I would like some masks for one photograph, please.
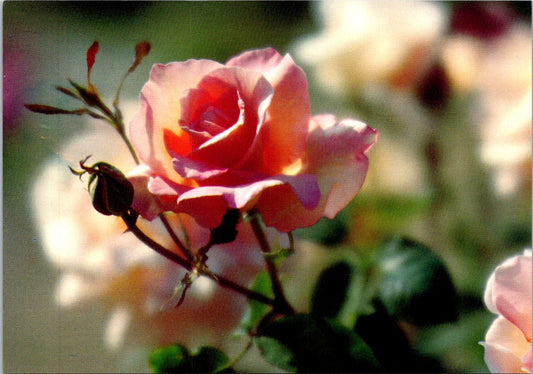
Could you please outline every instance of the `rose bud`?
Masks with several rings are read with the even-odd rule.
[[[134,189],[132,185],[122,172],[113,166],[104,162],[99,162],[90,167],[86,167],[80,162],[81,167],[91,175],[88,184],[92,203],[95,209],[99,212],[105,215],[115,215],[119,216],[126,212],[130,207],[133,200]]]

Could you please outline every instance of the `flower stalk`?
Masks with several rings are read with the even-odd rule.
[[[263,229],[257,213],[255,212],[249,212],[251,227],[257,239],[264,256],[268,273],[270,277],[272,285],[272,289],[275,300],[274,310],[282,314],[295,314],[294,310],[287,300],[284,293],[278,273],[277,267],[272,258],[268,256],[272,251]]]
[[[191,262],[166,248],[148,236],[136,225],[134,217],[131,212],[126,212],[121,217],[129,229],[139,240],[158,253],[173,262],[183,267],[188,271],[191,271],[195,268]],[[257,301],[265,304],[270,305],[276,309],[278,302],[262,294],[249,289],[238,284],[222,276],[212,273],[203,267],[196,268],[200,275],[206,276],[218,283],[221,286],[230,289],[247,297],[248,299]]]

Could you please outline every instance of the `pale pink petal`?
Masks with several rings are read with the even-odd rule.
[[[505,318],[501,316],[492,323],[486,335],[484,344],[485,348],[485,359],[492,372],[520,372],[523,365],[521,358],[526,355],[532,344],[527,341],[521,330]]]
[[[229,67],[232,66],[236,66],[260,72],[267,72],[277,67],[283,58],[283,56],[273,48],[269,47],[270,48],[259,49],[247,51],[227,61],[225,65]]]
[[[492,272],[487,282],[484,294],[484,301],[489,311],[490,311],[495,314],[499,314],[499,313],[493,301],[493,294],[494,282],[495,272]]]
[[[301,158],[305,151],[310,117],[307,80],[304,72],[294,62],[290,56],[286,55],[277,67],[264,75],[274,87],[274,95],[268,110],[268,119],[261,136],[262,144],[265,145],[263,149],[263,169],[268,173],[272,174],[282,172],[283,168]]]
[[[197,223],[202,226],[208,228],[214,228],[220,225],[223,216],[228,209],[228,205],[221,194],[211,194],[213,195],[193,196],[182,195],[178,201],[177,209],[181,212],[186,213],[194,217]],[[190,191],[193,192],[199,188]]]
[[[266,146],[263,148],[262,167],[265,172],[272,175],[282,172],[283,168],[291,164],[300,158],[305,150],[309,121],[309,103],[307,79],[302,69],[296,65],[290,55],[281,56],[278,52],[271,48],[250,51],[234,58],[227,62],[226,66],[239,66],[244,68],[261,72],[274,88],[274,96],[268,110],[268,119],[261,136],[262,144]]]
[[[523,357],[527,352],[531,344],[526,338],[521,330],[515,325],[504,317],[500,316],[494,320],[486,334],[485,339],[487,343],[494,344],[499,344],[515,354],[519,358]]]
[[[511,352],[504,348],[500,346],[486,343],[480,343],[485,347],[484,359],[490,372],[495,373],[518,373],[525,372],[522,368],[523,365],[519,358],[517,357]]]
[[[270,205],[280,214],[287,209],[284,204],[284,198],[280,195],[290,195],[293,202],[299,209],[295,214],[303,215],[318,204],[320,193],[314,176],[306,175],[298,176],[279,176],[258,181],[250,184],[233,187],[211,186],[198,187],[178,196],[178,210],[189,214],[196,218],[201,225],[207,224],[207,227],[215,227],[219,225],[226,210],[230,208],[245,210],[251,209],[262,195],[276,186],[285,186],[282,190],[274,189],[278,198],[270,200]]]
[[[157,176],[150,178],[148,184],[148,188],[150,192],[156,195],[177,196],[191,189],[183,185],[178,184],[166,179]]]
[[[306,153],[305,166],[305,172],[316,174],[324,204],[324,216],[332,218],[343,208],[348,204],[359,191],[364,181],[368,167],[368,159],[365,154],[368,150],[377,140],[377,131],[360,122],[352,120],[346,120],[336,123],[334,117],[329,115],[313,117]]]
[[[531,340],[532,324],[532,262],[531,257],[523,256],[516,256],[506,261],[496,269],[495,274],[493,292],[493,301],[498,311],[505,317],[521,329],[527,339]]]
[[[318,204],[314,209],[308,209],[303,206],[295,193],[293,193],[289,185],[285,184],[267,189],[262,193],[258,202],[257,207],[261,213],[262,219],[266,226],[273,227],[282,232],[288,232],[303,227],[307,227],[313,225],[322,217],[325,201],[321,199]]]
[[[532,370],[532,348],[531,343],[526,354],[522,357],[523,369],[524,371],[531,372]]]
[[[194,179],[198,181],[203,181],[213,177],[221,175],[227,172],[229,168],[221,168],[215,165],[210,164],[206,162],[192,160],[192,159],[175,154],[173,154],[172,164],[177,173],[184,178],[190,178]]]
[[[132,204],[132,208],[146,219],[153,220],[157,215],[163,211],[163,208],[156,197],[148,190],[148,183],[150,179],[149,170],[146,165],[140,165],[132,170],[128,175],[128,179],[132,184],[134,188],[134,196]]]

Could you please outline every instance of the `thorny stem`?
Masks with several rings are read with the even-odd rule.
[[[190,261],[183,258],[177,254],[169,250],[146,235],[143,231],[138,228],[129,215],[126,213],[121,216],[128,228],[138,239],[164,257],[180,265],[189,271],[193,271],[193,266]],[[208,277],[216,282],[221,286],[232,290],[245,296],[249,299],[258,301],[276,308],[277,301],[269,298],[262,294],[246,288],[228,279],[201,268],[197,269],[200,274]]]
[[[272,289],[275,300],[274,310],[283,314],[294,314],[295,312],[291,305],[288,302],[284,294],[283,289],[278,274],[277,267],[273,260],[266,256],[264,256],[268,273],[270,277],[272,285]],[[258,217],[257,213],[253,211],[249,213],[251,226],[260,246],[262,252],[265,254],[271,253],[271,249]]]

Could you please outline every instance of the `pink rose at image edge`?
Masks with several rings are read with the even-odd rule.
[[[306,75],[288,55],[283,56],[271,48],[246,52],[228,61],[225,65],[209,60],[192,60],[153,65],[149,80],[142,89],[140,110],[129,125],[130,138],[144,164],[129,174],[136,190],[133,206],[144,218],[151,219],[164,210],[190,214],[204,227],[212,228],[218,226],[226,209],[235,208],[245,211],[255,208],[260,212],[266,225],[284,232],[314,224],[323,216],[333,218],[360,190],[368,168],[366,152],[377,140],[377,131],[356,120],[336,121],[332,114],[310,117]]]
[[[484,297],[486,305],[490,311],[499,315],[490,326],[485,338],[485,342],[481,342],[485,349],[484,359],[491,372],[531,372],[532,362],[532,261],[531,250],[525,250],[523,254],[508,259],[496,268],[488,280]]]

